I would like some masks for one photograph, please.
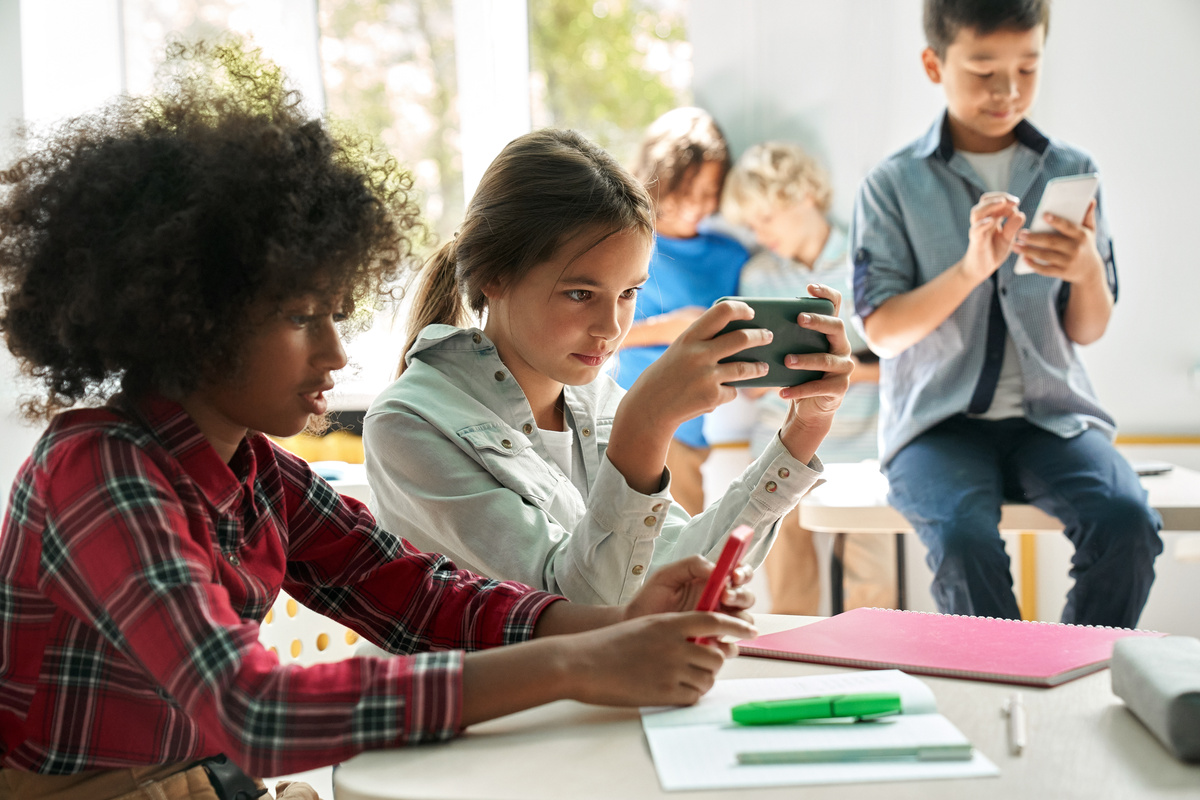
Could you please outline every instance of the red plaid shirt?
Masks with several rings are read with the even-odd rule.
[[[448,738],[461,730],[461,649],[479,649],[528,639],[537,617],[555,596],[457,571],[444,557],[422,553],[379,528],[363,504],[342,497],[298,459],[256,433],[247,437],[227,466],[180,407],[163,400],[62,413],[53,421],[18,474],[0,535],[0,766],[52,774],[185,761],[224,752],[252,775],[286,774],[338,762],[364,750]],[[306,668],[284,667],[259,642],[259,626],[281,588],[305,605],[344,624],[403,657],[364,658]]]

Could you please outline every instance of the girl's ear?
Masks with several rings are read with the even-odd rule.
[[[496,279],[493,279],[484,284],[481,290],[484,296],[490,301],[501,298],[505,293],[504,289]]]

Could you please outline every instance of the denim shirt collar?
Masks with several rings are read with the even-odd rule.
[[[914,149],[914,155],[920,158],[927,158],[935,154],[948,163],[956,152],[952,140],[949,119],[949,112],[947,109],[943,114],[930,128]],[[1026,119],[1022,119],[1013,130],[1018,142],[1032,150],[1039,156],[1043,156],[1051,141]]]

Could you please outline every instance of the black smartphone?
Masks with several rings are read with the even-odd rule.
[[[717,301],[738,300],[751,306],[755,312],[754,319],[733,321],[722,330],[721,334],[734,330],[750,328],[767,328],[775,334],[773,340],[766,345],[748,348],[724,359],[721,363],[735,361],[761,361],[770,365],[767,374],[757,378],[731,382],[735,387],[781,387],[798,385],[824,376],[822,371],[792,369],[784,365],[784,360],[787,355],[830,351],[830,343],[824,334],[800,327],[796,321],[800,312],[834,316],[834,305],[830,300],[805,296],[788,298],[724,297]]]

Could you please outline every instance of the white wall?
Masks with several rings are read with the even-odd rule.
[[[1089,149],[1099,162],[1121,279],[1120,303],[1106,336],[1082,354],[1101,397],[1126,434],[1200,434],[1200,383],[1189,375],[1200,363],[1200,315],[1194,309],[1200,294],[1200,259],[1195,258],[1193,187],[1200,186],[1200,108],[1195,87],[1200,84],[1200,4],[1192,0],[1054,0],[1041,95],[1031,119],[1048,133]],[[820,156],[831,170],[835,188],[834,215],[848,221],[857,183],[876,161],[924,132],[944,106],[940,88],[927,82],[919,63],[922,40],[921,0],[692,0],[688,30],[694,46],[696,103],[715,113],[736,151],[767,138],[793,139]]]

